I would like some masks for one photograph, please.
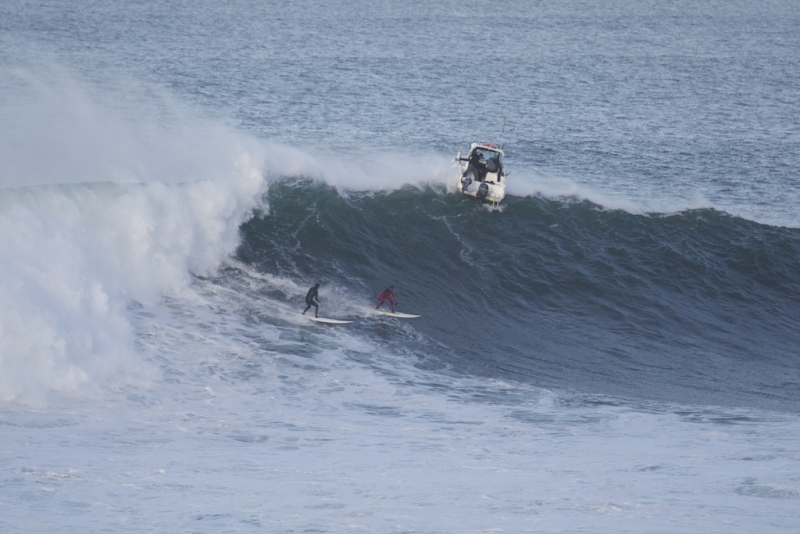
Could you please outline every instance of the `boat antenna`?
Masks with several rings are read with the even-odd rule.
[[[501,135],[500,149],[502,150],[503,144],[504,132],[506,124],[506,118],[504,117],[503,121],[503,125]]]

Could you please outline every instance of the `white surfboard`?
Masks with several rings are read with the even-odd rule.
[[[337,325],[342,324],[349,324],[354,321],[339,320],[321,317],[310,317],[311,320],[316,322],[328,324],[333,324]]]
[[[398,312],[394,312],[382,310],[377,310],[377,312],[384,315],[397,318],[404,318],[408,319],[421,317],[421,315],[409,314]]]

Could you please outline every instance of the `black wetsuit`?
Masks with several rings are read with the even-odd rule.
[[[312,305],[315,307],[315,317],[318,317],[318,304],[319,300],[318,295],[318,284],[309,290],[306,296],[305,301],[307,305],[306,309],[303,312],[304,315]],[[313,302],[316,298],[317,302]]]

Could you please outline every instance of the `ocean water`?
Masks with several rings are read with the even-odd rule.
[[[798,532],[800,526],[800,2],[430,2],[75,2],[6,0],[0,8],[0,532],[360,532],[393,533],[561,532]],[[476,139],[504,144],[509,196],[496,209],[457,194],[453,157]],[[399,310],[423,315],[401,322],[374,314],[377,293],[391,282],[397,287]],[[354,321],[343,328],[318,325],[301,315],[305,291],[320,282],[320,315]]]

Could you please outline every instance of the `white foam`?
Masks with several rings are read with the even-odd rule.
[[[0,249],[3,253],[0,293],[0,399],[34,403],[45,403],[49,391],[83,396],[132,377],[137,380],[150,371],[135,357],[128,308],[131,302],[153,303],[163,296],[186,292],[193,274],[211,274],[237,247],[239,226],[261,202],[265,189],[265,161],[261,143],[219,125],[192,120],[164,125],[161,117],[126,117],[107,106],[102,96],[91,98],[96,89],[57,72],[38,77],[24,72],[19,85],[30,92],[17,95],[22,104],[18,110],[3,107],[1,115],[6,122],[18,119],[12,151],[7,145],[0,156],[3,193],[0,203]],[[54,76],[59,85],[51,90],[46,81]],[[30,113],[30,121],[14,115]]]
[[[324,180],[331,185],[352,191],[387,191],[410,185],[420,187],[431,184],[448,184],[453,176],[451,163],[447,159],[431,154],[416,154],[399,152],[376,154],[352,154],[340,157],[329,155],[324,158],[325,164]]]
[[[269,142],[268,147],[270,166],[270,177],[274,179],[289,177],[305,177],[315,179],[337,188],[341,193],[354,192],[382,192],[395,190],[408,186],[421,188],[430,185],[442,185],[449,186],[455,179],[452,163],[446,158],[432,153],[414,154],[401,151],[379,153],[357,150],[334,152],[324,149],[302,149]]]
[[[561,199],[592,202],[604,209],[624,211],[633,214],[671,214],[700,209],[714,209],[739,217],[763,224],[777,226],[800,227],[800,220],[790,198],[785,198],[779,202],[767,201],[753,197],[749,191],[727,192],[723,194],[701,184],[685,183],[664,183],[654,184],[650,182],[632,183],[626,179],[605,178],[594,183],[587,183],[577,178],[565,176],[551,170],[537,169],[515,172],[508,178],[507,195],[522,197],[540,196],[551,199]],[[784,198],[793,193],[785,191]]]
[[[587,200],[605,209],[625,211],[632,214],[675,213],[688,210],[714,207],[712,203],[699,192],[676,193],[675,191],[654,191],[645,185],[633,189],[622,183],[589,185],[559,174],[543,170],[532,172],[515,173],[508,181],[507,191],[509,195],[524,197],[539,196],[554,199],[574,199],[580,201]]]

